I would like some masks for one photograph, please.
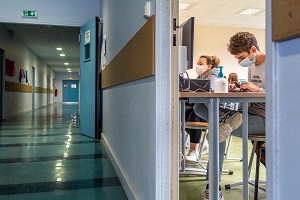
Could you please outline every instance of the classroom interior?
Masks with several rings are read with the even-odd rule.
[[[247,79],[247,69],[243,68],[237,64],[236,60],[228,52],[226,46],[229,38],[235,33],[239,31],[248,31],[254,34],[257,38],[262,51],[266,51],[266,34],[264,28],[253,28],[245,27],[213,26],[205,24],[201,24],[195,23],[195,30],[194,53],[194,63],[196,63],[199,56],[204,54],[207,55],[216,55],[220,57],[222,67],[224,65],[224,73],[227,77],[229,73],[234,72],[238,73],[240,79]],[[187,175],[181,175],[180,178],[180,192],[179,190],[180,199],[202,199],[206,183],[205,176]],[[222,177],[222,186],[225,199],[242,199],[242,187],[237,187],[230,190],[224,190],[224,184],[240,181],[242,180],[242,164],[240,161],[228,159],[224,161],[225,169],[233,170],[233,175],[224,174]],[[241,147],[242,143],[240,138],[234,137],[230,149],[230,157],[241,158]],[[194,69],[187,70],[191,77],[196,77],[195,67]],[[265,179],[265,170],[264,166],[261,166],[261,179]],[[263,199],[265,198],[266,192],[259,190],[259,197]],[[250,199],[253,195],[253,187],[250,186]],[[200,167],[195,163],[190,163],[188,164],[194,167]],[[203,156],[204,161],[206,161],[209,155],[205,154]],[[180,23],[187,19],[181,18],[180,17]],[[249,141],[249,150],[251,149],[252,145]],[[70,78],[67,76],[60,79],[65,79]],[[71,76],[76,78],[77,73]],[[189,2],[194,0],[185,0]],[[254,175],[252,172],[251,179]],[[55,84],[59,84],[58,80]],[[115,173],[113,173],[114,177]]]
[[[210,56],[217,55],[220,59],[220,65],[223,66],[223,72],[226,77],[228,77],[229,73],[237,73],[240,80],[248,81],[247,71],[248,72],[247,68],[240,66],[234,57],[227,51],[227,44],[231,36],[240,31],[246,31],[254,34],[257,39],[260,50],[264,52],[266,51],[266,34],[265,27],[253,28],[253,24],[249,23],[249,26],[241,23],[241,27],[238,27],[238,23],[234,26],[210,25],[206,25],[205,20],[197,20],[196,15],[204,11],[195,12],[192,8],[198,5],[196,4],[190,3],[193,5],[187,5],[188,10],[183,9],[179,9],[180,24],[184,23],[191,17],[195,17],[194,33],[193,69],[188,69],[187,72],[190,78],[195,78],[198,76],[196,72],[195,67],[199,57],[202,55],[206,55]],[[231,170],[234,174],[222,173],[221,184],[224,199],[243,199],[243,186],[241,185],[226,189],[225,185],[231,184],[237,182],[241,182],[243,179],[241,156],[242,158],[242,139],[238,137],[233,136],[232,142],[229,147],[229,152],[226,156],[223,169]],[[192,170],[189,175],[181,174],[179,179],[180,181],[179,185],[180,191],[179,193],[180,199],[203,199],[203,197],[207,182],[205,175],[193,174],[193,170]],[[192,169],[203,169],[203,167],[196,162],[186,162],[186,167]],[[266,180],[266,170],[264,165],[260,164],[260,180]],[[207,155],[204,151],[201,163],[206,167],[209,153]],[[249,185],[249,199],[254,199],[254,187]],[[259,189],[259,199],[266,199],[266,191]],[[255,176],[255,165],[252,165],[252,171],[250,176],[250,180],[254,180]],[[252,149],[253,144],[249,140],[248,147],[250,160],[250,152]],[[189,148],[187,144],[186,149],[186,154],[188,154]],[[265,15],[265,12],[260,12],[260,16]],[[266,184],[261,184],[262,188],[265,188]],[[246,7],[240,6],[240,11]],[[186,1],[179,1],[185,5]],[[229,8],[224,5],[224,9]],[[256,161],[256,156],[254,159],[254,164]],[[226,143],[229,144],[229,138]],[[210,20],[214,21],[214,17]]]

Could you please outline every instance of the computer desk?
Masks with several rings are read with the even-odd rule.
[[[235,92],[223,93],[201,92],[179,92],[179,98],[181,102],[181,126],[182,124],[181,131],[184,135],[185,127],[185,123],[182,119],[186,119],[183,116],[185,115],[184,104],[184,100],[188,100],[189,103],[209,103],[208,111],[209,109],[209,130],[210,134],[209,138],[209,184],[209,188],[210,200],[218,200],[219,182],[219,116],[219,104],[229,102],[238,102],[242,104],[242,113],[243,121],[242,126],[242,130],[243,162],[243,200],[249,200],[248,173],[248,103],[253,102],[265,102],[265,92]]]

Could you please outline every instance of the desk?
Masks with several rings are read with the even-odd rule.
[[[209,188],[210,200],[218,200],[219,182],[219,104],[227,102],[238,102],[242,103],[242,107],[243,121],[242,125],[243,149],[243,200],[249,200],[248,175],[248,110],[248,102],[265,102],[265,92],[236,92],[222,93],[200,92],[180,92],[179,95],[180,100],[188,99],[189,103],[209,103],[209,129],[210,133],[209,148],[209,172],[209,183],[210,187]],[[181,122],[182,127],[181,129],[183,135],[185,128],[185,123]],[[181,114],[184,112],[181,108]]]

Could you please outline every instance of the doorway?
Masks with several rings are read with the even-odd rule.
[[[63,80],[62,88],[63,102],[64,103],[78,103],[79,101],[79,80]]]
[[[36,109],[35,108],[35,67],[32,66],[32,110]]]
[[[5,51],[2,49],[0,49],[0,118],[2,121],[2,110],[3,94],[3,89],[2,91],[3,85],[3,81],[4,73],[3,75],[4,71],[3,68],[4,64],[3,66],[4,62],[4,57]]]

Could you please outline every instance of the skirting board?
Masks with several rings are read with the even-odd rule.
[[[101,142],[104,147],[117,174],[123,188],[129,200],[139,200],[141,199],[136,191],[136,190],[134,186],[131,182],[130,178],[128,176],[125,172],[122,166],[120,163],[111,147],[104,134],[102,134],[101,137]]]

